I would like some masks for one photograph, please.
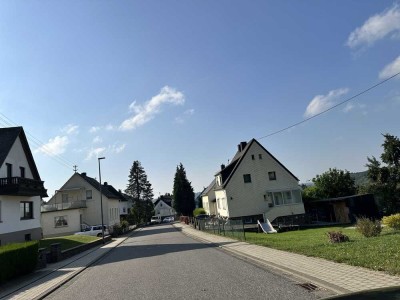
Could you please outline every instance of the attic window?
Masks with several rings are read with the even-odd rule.
[[[276,180],[276,175],[275,171],[271,172],[268,172],[269,180],[272,181],[272,180]]]
[[[245,174],[243,175],[244,183],[251,183],[251,174]]]
[[[20,176],[21,178],[25,178],[25,168],[24,167],[20,167]]]
[[[86,190],[86,199],[92,199],[92,190]]]
[[[259,154],[259,159],[262,159],[262,154]]]
[[[255,156],[253,155],[251,155],[252,160],[255,160]]]

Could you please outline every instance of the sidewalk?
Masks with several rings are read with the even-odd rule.
[[[48,264],[46,268],[38,270],[33,273],[17,279],[5,284],[4,286],[0,286],[0,300],[11,299],[42,299],[63,284],[68,281],[105,255],[128,238],[133,233],[131,233],[123,237],[114,238],[110,243],[93,248],[65,260],[52,264]]]
[[[309,257],[302,255],[237,241],[226,237],[210,234],[197,230],[188,225],[181,223],[174,223],[175,227],[181,229],[183,233],[201,241],[218,245],[222,249],[244,258],[252,260],[260,264],[273,268],[290,276],[297,277],[297,281],[310,282],[316,285],[340,294],[385,287],[396,286],[400,286],[400,277],[388,275],[388,274],[367,269],[334,262],[319,258]]]

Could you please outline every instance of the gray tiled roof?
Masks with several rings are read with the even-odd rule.
[[[102,184],[101,190],[102,188],[102,194],[106,196],[108,198],[120,199],[124,201],[125,201],[125,198],[112,186],[107,184],[107,185]],[[100,191],[99,183],[97,180],[86,175],[86,173],[82,173],[80,174],[78,173],[82,178],[96,189],[99,191]]]

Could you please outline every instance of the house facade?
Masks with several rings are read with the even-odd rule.
[[[244,218],[246,222],[254,222],[258,219],[269,219],[271,222],[278,217],[304,214],[304,206],[302,202],[301,190],[298,184],[298,179],[281,163],[256,140],[253,139],[249,142],[241,142],[238,146],[238,150],[228,166],[222,165],[220,170],[215,176],[215,187],[211,190],[215,193],[216,215],[228,218]],[[207,206],[207,199],[213,198],[212,191],[208,191],[210,195],[204,195],[203,207]],[[211,209],[210,200],[208,200],[209,212],[212,213]]]
[[[218,214],[217,209],[217,207],[215,193],[214,188],[215,190],[216,182],[214,178],[207,188],[203,191],[201,195],[201,199],[203,207],[207,214],[211,215],[213,216]]]
[[[101,192],[102,197],[100,197],[100,189],[99,182],[95,179],[90,177],[85,173],[74,173],[70,179],[60,188],[48,202],[42,205],[42,221],[43,235],[47,237],[71,234],[81,230],[81,224],[93,225],[97,225],[101,224],[101,201],[103,208],[103,223],[110,227],[120,222],[120,203],[124,197],[113,187],[106,182],[102,185]]]
[[[40,213],[41,197],[47,197],[46,190],[40,177],[25,135],[24,131],[22,127],[13,127],[9,128],[0,128],[0,245],[16,242],[20,242],[32,240],[38,240],[42,238],[42,232],[40,220]]]
[[[163,195],[165,196],[160,196],[154,203],[154,210],[155,216],[159,216],[162,218],[171,216],[175,216],[176,213],[173,207],[172,203],[173,201],[171,196],[169,195]]]

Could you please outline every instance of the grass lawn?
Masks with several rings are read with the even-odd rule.
[[[374,270],[385,271],[392,274],[400,275],[400,233],[384,228],[380,236],[368,238],[364,237],[354,229],[343,227],[325,227],[327,228],[310,229],[273,234],[253,233],[246,232],[246,242],[301,254],[323,258],[334,261],[369,268]],[[350,238],[350,242],[340,243],[333,244],[329,242],[326,233],[329,231],[341,231]]]
[[[45,248],[50,249],[50,245],[54,243],[61,243],[61,249],[64,250],[68,249],[84,244],[86,244],[99,239],[98,237],[89,236],[81,235],[71,235],[69,236],[57,237],[53,238],[49,238],[43,239],[39,241],[39,248]]]

